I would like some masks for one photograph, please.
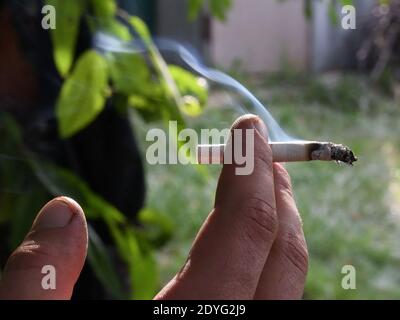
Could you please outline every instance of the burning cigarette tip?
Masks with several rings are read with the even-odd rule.
[[[350,148],[340,144],[333,144],[332,148],[331,149],[331,153],[332,159],[338,161],[351,165],[358,160],[358,159]]]
[[[341,144],[336,144],[329,142],[325,143],[316,143],[315,148],[311,153],[311,160],[322,160],[342,162],[346,164],[351,165],[358,160],[351,149]]]

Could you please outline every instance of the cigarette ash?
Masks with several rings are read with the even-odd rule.
[[[340,161],[349,165],[351,165],[359,159],[356,157],[351,149],[343,145],[339,144],[333,144],[331,147],[331,154],[332,160]]]
[[[358,160],[351,149],[341,144],[336,144],[328,142],[326,143],[321,143],[312,151],[311,156],[313,160],[319,160],[334,161],[341,162],[346,164],[351,165]]]

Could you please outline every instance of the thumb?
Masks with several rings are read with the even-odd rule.
[[[88,235],[85,217],[82,208],[73,200],[65,197],[61,197],[53,200],[45,205],[36,218],[30,231],[22,243],[9,258],[4,271],[3,278],[0,284],[0,299],[70,299],[75,284],[83,267],[87,252]]]

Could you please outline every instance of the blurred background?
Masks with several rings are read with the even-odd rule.
[[[176,119],[180,128],[228,128],[249,104],[230,89],[195,72],[179,54],[179,44],[187,48],[196,59],[196,66],[208,65],[227,73],[245,85],[268,109],[279,123],[290,135],[305,139],[337,142],[350,146],[360,158],[353,168],[333,163],[306,163],[286,164],[293,181],[296,200],[303,219],[310,256],[310,266],[304,299],[367,299],[400,298],[400,125],[400,0],[394,0],[120,0],[0,0],[0,260],[2,264],[24,237],[38,211],[46,201],[57,195],[69,195],[81,203],[88,218],[90,239],[88,260],[74,294],[75,299],[149,299],[175,275],[185,261],[196,233],[212,208],[220,166],[149,165],[146,160],[146,134],[150,128],[166,128],[167,121]],[[341,267],[351,264],[357,269],[356,290],[343,290]],[[347,4],[355,7],[356,29],[343,29],[341,8]],[[56,8],[56,29],[43,28],[43,18],[51,26],[51,11],[41,11],[46,4]]]

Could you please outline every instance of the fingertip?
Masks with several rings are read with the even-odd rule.
[[[242,127],[246,128],[250,128],[252,126],[252,122],[258,119],[259,119],[259,117],[253,114],[246,114],[237,118],[233,123],[231,127],[231,129],[236,129]]]
[[[82,208],[79,204],[78,202],[71,198],[66,196],[61,196],[51,200],[54,201],[59,201],[65,203],[70,209],[74,214],[78,214],[83,213],[83,209]]]
[[[231,128],[231,132],[232,131],[236,129],[255,129],[267,142],[268,140],[268,131],[267,127],[265,123],[259,116],[252,114],[245,114],[247,115],[240,116],[233,124]]]
[[[276,170],[278,174],[288,174],[286,169],[284,165],[284,164],[276,162],[274,162],[274,170]]]
[[[248,161],[254,164],[254,167],[251,173],[265,171],[272,171],[272,151],[270,146],[268,143],[268,130],[263,120],[258,116],[251,114],[247,114],[238,118],[231,127],[231,136],[228,145],[227,152],[233,155],[233,151],[238,147],[246,151],[246,156]],[[247,130],[253,130],[253,136],[247,136]],[[237,136],[236,131],[242,139],[238,141],[235,140]]]
[[[85,228],[86,238],[88,233],[87,230],[87,226],[86,217],[84,211],[78,202],[73,199],[69,197],[63,196],[54,199],[54,201],[57,201],[65,203],[69,208],[73,214],[71,222],[71,224],[75,223],[80,224]]]
[[[83,209],[81,207],[76,201],[68,197],[62,196],[54,199],[48,202],[40,211],[34,221],[31,230],[34,231],[38,231],[43,229],[56,228],[66,227],[75,219],[85,220]]]
[[[60,196],[51,201],[56,201],[62,203],[67,206],[72,213],[72,216],[69,225],[68,225],[70,237],[76,239],[79,246],[84,247],[85,252],[87,252],[88,244],[88,230],[86,218],[84,211],[78,202],[71,198],[66,196]]]
[[[229,161],[225,162],[221,173],[217,190],[217,198],[216,203],[230,202],[240,201],[245,198],[250,194],[255,194],[266,192],[273,187],[273,172],[272,161],[273,163],[272,151],[268,142],[268,135],[267,128],[262,119],[255,115],[251,114],[247,114],[238,118],[231,127],[231,134],[225,152],[227,156],[225,159],[232,159]],[[246,130],[253,130],[250,134]],[[273,194],[268,194],[267,197],[273,196]],[[224,201],[217,201],[220,199],[224,199]],[[245,194],[242,190],[246,190]]]

